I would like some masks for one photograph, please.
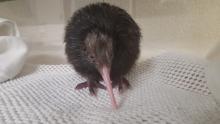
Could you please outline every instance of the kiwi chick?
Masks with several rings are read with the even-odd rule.
[[[118,86],[119,90],[125,89],[131,87],[127,79],[123,76],[128,73],[134,64],[138,57],[140,51],[139,47],[141,34],[139,26],[135,22],[128,13],[124,10],[120,8],[110,4],[106,3],[94,3],[86,6],[76,11],[71,18],[66,27],[65,32],[65,36],[64,40],[65,44],[65,50],[67,57],[68,61],[74,68],[79,74],[86,78],[87,81],[81,83],[76,86],[76,89],[89,88],[90,94],[95,95],[97,88],[107,89],[109,93],[114,105],[115,101],[112,91],[112,87]],[[106,86],[102,85],[99,81],[104,81]]]

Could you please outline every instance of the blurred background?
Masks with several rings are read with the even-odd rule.
[[[201,57],[206,57],[215,46],[219,44],[220,34],[220,0],[0,0],[0,17],[14,20],[18,24],[22,37],[29,47],[29,51],[27,63],[34,64],[57,64],[66,63],[63,46],[64,27],[68,20],[75,10],[90,3],[99,2],[107,2],[118,6],[128,11],[140,26],[142,30],[142,45],[141,60],[161,53],[170,51],[188,53]]]

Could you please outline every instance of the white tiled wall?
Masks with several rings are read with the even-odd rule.
[[[64,23],[71,16],[74,11],[90,3],[101,2],[107,2],[118,6],[126,10],[130,13],[132,13],[132,4],[134,0],[14,0],[12,1],[4,2],[0,2],[0,17],[3,17],[11,19],[16,21],[20,25],[29,25],[50,24],[55,24]]]
[[[70,8],[68,9],[67,9],[63,12],[66,13],[66,19],[67,19],[71,16],[74,11],[86,5],[91,3],[102,2],[107,2],[111,4],[116,5],[124,9],[130,13],[131,13],[132,8],[131,7],[132,1],[134,0],[65,0],[64,3],[64,8]]]
[[[69,18],[75,10],[87,4],[96,2],[100,2],[104,1],[118,6],[126,10],[131,14],[141,27],[143,36],[141,48],[142,47],[142,51],[143,55],[151,55],[151,53],[159,53],[171,50],[188,52],[205,57],[210,52],[211,48],[220,42],[220,0],[14,0],[9,2],[0,2],[0,17],[8,18],[14,20],[21,26],[28,26],[51,24],[59,25],[63,25]],[[53,32],[46,32],[49,38],[49,33],[54,34],[60,31],[55,31],[55,28]],[[40,28],[46,28],[52,26],[40,26]],[[55,35],[61,39],[61,36]],[[54,26],[57,27],[63,27],[61,26]],[[47,30],[53,31],[49,29],[44,29]],[[56,29],[58,30],[62,30],[64,29]],[[47,41],[53,41],[52,39]],[[53,39],[53,36],[50,38]]]

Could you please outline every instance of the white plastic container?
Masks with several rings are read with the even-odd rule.
[[[23,41],[20,36],[16,23],[12,21],[6,19],[0,18],[0,82],[3,82],[10,79],[14,78],[21,70],[24,64],[26,58],[27,48],[26,44]]]

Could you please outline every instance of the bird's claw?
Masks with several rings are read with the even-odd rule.
[[[88,87],[88,83],[87,82],[84,82],[77,84],[78,85],[74,88],[77,90],[84,89],[82,88],[87,88]]]
[[[131,87],[128,80],[125,78],[123,77],[117,80],[113,81],[113,87],[116,87],[118,84],[118,89],[121,94],[124,90],[131,88],[129,87]]]
[[[84,88],[88,88],[91,96],[96,96],[96,94],[97,88],[104,89],[106,89],[106,87],[100,83],[98,82],[94,82],[86,81],[78,84],[77,85],[75,88],[77,90],[83,89]]]

